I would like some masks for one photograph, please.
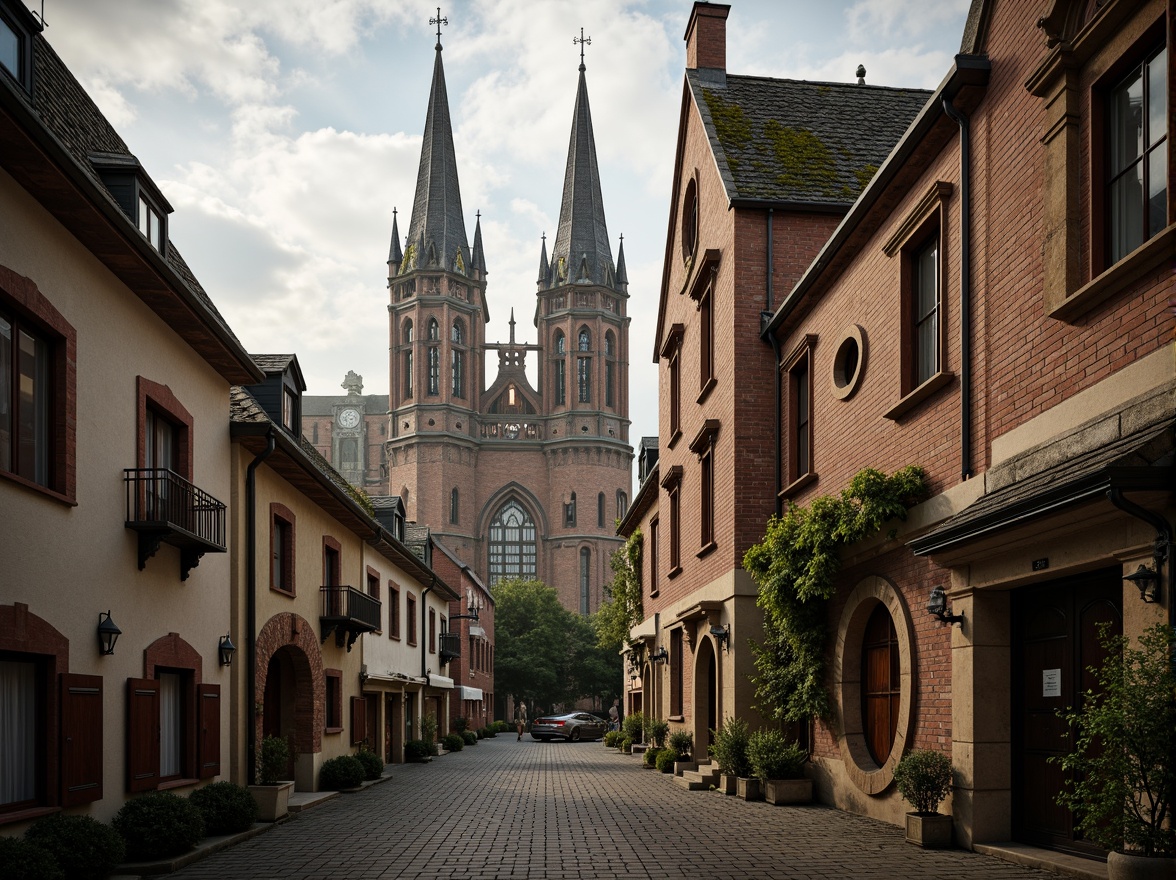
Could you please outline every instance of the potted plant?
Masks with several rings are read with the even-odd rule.
[[[1135,647],[1127,637],[1110,635],[1105,623],[1099,636],[1107,657],[1101,666],[1092,669],[1101,692],[1087,691],[1080,706],[1059,713],[1068,723],[1074,749],[1057,760],[1068,774],[1057,802],[1074,812],[1076,826],[1084,838],[1108,849],[1108,873],[1111,880],[1176,876],[1176,830],[1173,826],[1173,797],[1176,793],[1176,771],[1172,768],[1176,747],[1176,675],[1172,663],[1176,634],[1170,625],[1156,624],[1142,632]]]
[[[949,757],[941,752],[929,750],[916,750],[905,754],[895,769],[894,780],[899,792],[915,809],[906,814],[906,841],[925,848],[950,848],[952,841],[952,816],[938,814],[938,804],[950,793],[952,786],[952,769]]]
[[[752,774],[762,783],[764,800],[776,805],[785,804],[810,803],[812,799],[812,780],[805,777],[803,770],[808,758],[807,751],[796,742],[789,743],[780,730],[759,730],[748,738],[747,755]]]
[[[738,777],[749,778],[751,773],[747,755],[749,734],[746,720],[729,717],[718,730],[713,732],[714,756],[720,770],[719,790],[728,795],[736,794]]]
[[[693,734],[683,730],[679,730],[669,735],[669,748],[675,753],[674,766],[674,774],[680,776],[684,771],[697,769],[697,763],[693,761],[691,757],[694,749]]]
[[[258,784],[248,786],[249,790],[257,803],[259,814],[258,818],[262,821],[273,822],[287,814],[289,794],[294,785],[294,781],[279,781],[286,772],[289,759],[289,747],[285,738],[274,736],[267,736],[262,741],[258,749]]]

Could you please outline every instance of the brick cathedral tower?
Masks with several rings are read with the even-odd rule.
[[[389,419],[385,447],[388,493],[404,497],[408,518],[426,526],[490,584],[509,577],[537,578],[556,588],[566,607],[586,614],[597,610],[610,575],[609,556],[619,545],[614,523],[627,507],[633,454],[628,442],[628,295],[622,243],[614,264],[607,234],[583,61],[580,70],[558,229],[550,257],[542,242],[535,317],[536,343],[519,342],[512,312],[508,342],[485,343],[487,273],[478,216],[471,249],[466,238],[440,46],[438,42],[413,209],[403,248],[395,216],[388,265],[390,336]],[[483,375],[487,352],[498,355],[497,375],[490,381]],[[527,377],[529,356],[538,386]]]

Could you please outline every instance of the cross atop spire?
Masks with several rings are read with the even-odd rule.
[[[441,25],[449,26],[448,17],[442,17],[438,6],[437,11],[437,15],[435,18],[431,18],[429,23],[437,26],[437,42],[435,47],[439,52],[442,48],[441,43]]]
[[[584,44],[591,44],[591,37],[584,37],[584,30],[581,26],[580,31],[580,38],[573,38],[573,44],[580,44],[580,63],[579,70],[583,72],[586,68],[584,62]]]

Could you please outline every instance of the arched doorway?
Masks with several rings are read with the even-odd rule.
[[[712,638],[704,637],[700,642],[695,658],[694,699],[694,738],[696,754],[704,757],[711,742],[711,731],[717,728],[719,722],[718,715],[718,684],[717,661]]]
[[[262,627],[258,637],[255,676],[256,693],[260,701],[260,711],[255,719],[257,742],[267,735],[279,735],[287,738],[292,744],[292,777],[296,782],[296,791],[314,791],[316,782],[315,756],[321,752],[321,740],[325,719],[326,685],[319,644],[308,621],[295,614],[276,614]]]
[[[263,736],[278,736],[295,745],[290,752],[285,778],[295,778],[295,751],[305,752],[312,739],[313,707],[305,700],[299,701],[298,694],[311,692],[311,672],[305,654],[295,646],[288,645],[280,648],[272,655],[267,668],[263,701]]]

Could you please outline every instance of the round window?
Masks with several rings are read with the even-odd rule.
[[[695,252],[697,246],[698,232],[698,197],[696,180],[692,179],[688,182],[682,208],[681,237],[683,256],[684,261],[690,259]]]
[[[866,333],[859,325],[852,325],[843,332],[834,357],[832,390],[835,397],[842,400],[847,399],[855,392],[860,384],[864,370],[866,355]]]

